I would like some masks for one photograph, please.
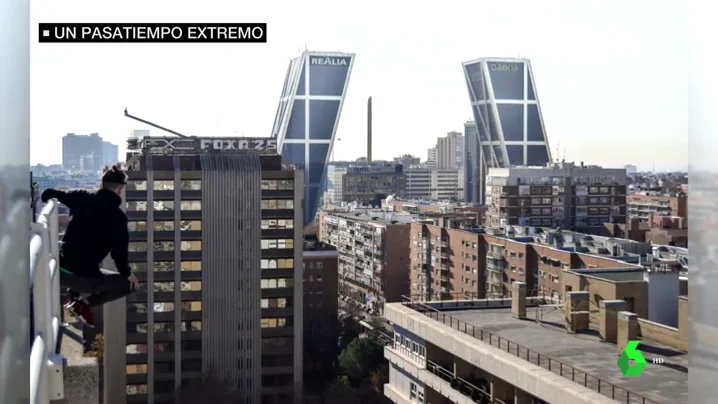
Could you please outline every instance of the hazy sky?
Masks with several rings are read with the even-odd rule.
[[[97,132],[107,140],[121,144],[121,154],[128,131],[145,127],[124,117],[123,110],[185,134],[203,136],[269,136],[289,59],[304,50],[353,52],[357,55],[337,134],[336,159],[351,159],[365,155],[366,97],[374,96],[374,158],[390,158],[406,152],[426,158],[426,149],[449,130],[461,130],[472,114],[460,63],[480,57],[530,57],[548,136],[554,154],[558,145],[567,159],[608,166],[636,165],[643,169],[684,169],[687,165],[687,76],[684,72],[685,28],[679,1],[614,1],[550,0],[409,2],[368,0],[351,2],[317,0],[257,2],[229,1],[135,1],[111,2],[34,0],[32,6],[33,25],[42,22],[268,22],[268,44],[39,44],[34,29],[31,65],[31,162],[54,163],[61,162],[61,138],[67,131],[82,134]]]

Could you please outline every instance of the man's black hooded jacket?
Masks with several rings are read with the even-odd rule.
[[[60,266],[64,269],[83,277],[93,277],[101,275],[100,266],[105,257],[110,253],[120,274],[127,276],[131,273],[128,260],[128,246],[129,242],[128,221],[126,214],[120,207],[122,200],[120,196],[110,190],[102,189],[94,193],[83,191],[74,191],[66,192],[53,189],[47,189],[42,193],[41,198],[44,202],[54,198],[69,208],[71,219],[62,241],[60,260]]]

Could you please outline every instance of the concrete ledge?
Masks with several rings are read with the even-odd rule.
[[[384,385],[384,395],[395,404],[411,404],[410,400],[401,394],[401,393],[388,383]]]
[[[98,404],[100,401],[100,370],[97,358],[85,357],[82,344],[78,342],[68,335],[64,335],[62,339],[62,353],[66,359],[66,365],[64,371],[64,385],[65,399],[53,403],[74,404]],[[77,335],[81,335],[81,332],[73,328],[69,328],[68,332]]]
[[[594,404],[615,403],[617,402],[593,390],[515,356],[461,332],[453,329],[422,314],[398,303],[385,305],[385,317],[397,326],[405,329],[446,351],[502,379],[520,389],[538,398],[551,403]]]

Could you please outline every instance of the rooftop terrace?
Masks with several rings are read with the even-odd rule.
[[[434,309],[427,309],[427,305],[412,303],[405,304],[456,330],[469,334],[482,341],[587,387],[617,401],[625,403],[688,403],[687,375],[688,357],[686,353],[651,340],[643,339],[639,347],[648,363],[640,377],[623,377],[616,364],[619,356],[615,343],[608,343],[601,340],[596,329],[592,329],[572,335],[566,331],[563,310],[554,306],[528,307],[526,320],[513,317],[508,300],[502,309],[496,303],[484,308],[466,308],[460,309],[436,302],[427,303]],[[664,364],[651,363],[653,358],[663,358]]]

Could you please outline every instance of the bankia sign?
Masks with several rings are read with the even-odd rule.
[[[154,138],[148,137],[142,139],[140,149],[156,153],[189,152],[211,152],[250,151],[256,151],[265,154],[273,154],[277,153],[277,143],[276,139],[266,138]]]

